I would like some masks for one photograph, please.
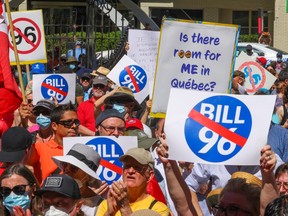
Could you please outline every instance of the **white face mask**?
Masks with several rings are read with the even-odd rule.
[[[44,216],[69,216],[69,214],[63,211],[58,209],[53,206],[49,206],[51,207],[48,209],[49,210],[45,212]]]

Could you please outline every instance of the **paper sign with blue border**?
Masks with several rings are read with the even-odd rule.
[[[95,151],[97,151],[101,157],[100,165],[97,170],[97,174],[101,180],[105,180],[110,186],[114,181],[120,180],[122,173],[122,163],[119,159],[119,157],[126,153],[128,149],[132,148],[137,147],[137,137],[133,136],[121,136],[117,138],[113,136],[100,136],[98,137],[75,137],[71,138],[71,137],[64,138],[63,142],[64,144],[64,155],[67,154],[74,144],[78,143],[82,143],[93,147]]]
[[[226,24],[204,22],[200,22],[185,20],[169,19],[165,19],[162,23],[160,35],[156,69],[152,100],[152,106],[150,115],[154,117],[165,117],[167,108],[170,89],[175,88],[191,90],[206,91],[223,93],[227,93],[229,88],[229,79],[232,71],[235,55],[235,48],[239,33],[239,26]]]
[[[34,74],[33,77],[33,103],[36,104],[38,100],[47,99],[51,99],[56,98],[59,104],[64,104],[69,102],[70,100],[74,105],[75,101],[75,85],[76,75],[74,74],[48,74],[42,75],[38,74]]]
[[[30,11],[25,11],[15,12],[11,13],[14,32],[18,54],[21,64],[30,64],[38,62],[46,63],[47,62],[45,34],[44,33],[43,17],[42,10],[32,10]],[[16,65],[14,50],[14,46],[12,42],[11,32],[10,31],[10,27],[8,26],[9,31],[8,36],[9,34],[9,56],[11,65]]]
[[[207,92],[191,91],[179,89],[171,89],[165,124],[165,132],[169,146],[169,155],[170,159],[202,163],[233,165],[259,165],[260,153],[261,148],[267,143],[267,137],[276,96],[274,95],[257,95],[253,96],[243,95],[224,94]]]
[[[156,61],[158,49],[158,45],[160,33],[159,31],[151,31],[136,29],[129,29],[128,38],[129,45],[129,49],[127,52],[127,56],[129,57],[139,64],[154,77],[154,75],[156,67]]]
[[[133,92],[136,100],[140,103],[146,98],[149,93],[149,82],[151,79],[151,74],[138,64],[130,58],[128,56],[124,55],[114,68],[110,72],[107,77],[116,83],[116,85],[129,87]]]
[[[257,62],[256,63],[255,59],[243,52],[241,52],[239,56],[236,58],[235,69],[235,70],[239,70],[245,73],[245,81],[244,86],[248,94],[255,94],[259,89],[264,88],[268,90],[269,90],[274,83],[276,79],[276,77],[274,76]]]

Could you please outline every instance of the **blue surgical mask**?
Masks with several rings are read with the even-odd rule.
[[[41,114],[36,118],[36,122],[40,127],[40,128],[44,130],[48,128],[49,127],[51,123],[51,119],[48,117],[44,116]]]
[[[77,67],[73,64],[70,64],[69,67],[69,68],[73,70]]]
[[[30,207],[31,200],[30,199],[27,192],[23,195],[17,195],[12,192],[11,193],[11,194],[5,198],[4,198],[3,202],[2,202],[4,206],[8,209],[11,214],[13,211],[14,206],[20,206],[24,211]]]
[[[113,109],[117,110],[118,112],[123,113],[126,111],[125,108],[125,106],[117,104],[113,104]]]

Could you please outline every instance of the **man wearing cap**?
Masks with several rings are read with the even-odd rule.
[[[127,151],[120,159],[123,163],[123,174],[122,172],[123,181],[117,181],[112,184],[108,193],[107,200],[104,200],[100,205],[97,212],[96,216],[110,215],[114,215],[118,216],[123,215],[131,215],[135,211],[142,209],[150,209],[156,212],[158,212],[161,216],[170,214],[168,207],[164,204],[156,200],[150,195],[146,191],[147,184],[150,182],[154,175],[154,161],[150,153],[143,148],[132,148]]]
[[[89,73],[85,73],[81,76],[80,83],[82,87],[84,92],[84,101],[85,101],[89,100],[91,91],[92,91],[91,82],[91,75]]]
[[[245,88],[243,87],[245,80],[245,75],[242,71],[236,70],[235,70],[233,75],[232,86],[232,93],[235,94],[247,94]]]
[[[61,215],[77,216],[80,212],[80,209],[82,204],[80,191],[78,186],[75,180],[69,176],[60,174],[54,174],[56,175],[51,175],[46,178],[40,190],[35,191],[34,194],[41,197],[42,205],[44,216]]]
[[[5,131],[5,132],[1,138],[1,142],[2,142],[1,146],[0,157],[0,174],[9,166],[15,163],[17,163],[22,162],[27,151],[30,147],[32,144],[32,137],[31,135],[25,128],[21,127],[12,127]]]
[[[126,130],[125,125],[124,115],[116,110],[114,109],[107,109],[100,113],[96,120],[97,131],[96,135],[105,136],[117,136],[115,137],[123,136],[125,131]]]
[[[249,56],[253,57],[257,57],[259,55],[257,53],[253,52],[253,48],[252,45],[248,44],[246,47],[246,54]]]
[[[92,89],[91,91],[92,95],[90,99],[80,104],[77,110],[77,113],[81,124],[90,130],[96,132],[96,123],[95,119],[99,114],[101,111],[101,107],[103,104],[105,99],[109,96],[113,94],[117,89],[117,88],[114,90],[106,94],[106,92],[108,89],[107,82],[107,78],[104,76],[97,76],[93,79],[92,84]]]
[[[86,54],[86,49],[87,48],[81,47],[85,45],[81,43],[83,42],[81,40],[77,40],[74,45],[74,50],[72,49],[68,50],[68,58],[74,56],[77,58],[75,59],[79,59],[79,55],[82,54]]]

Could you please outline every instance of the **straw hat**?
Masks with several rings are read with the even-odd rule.
[[[206,202],[208,207],[212,207],[214,205],[218,203],[219,196],[222,190],[222,188],[216,188],[218,189],[211,190],[208,194],[206,198]]]
[[[257,177],[249,173],[245,172],[237,171],[239,172],[236,172],[231,175],[231,179],[236,178],[242,178],[246,179],[246,183],[251,184],[252,184],[252,183],[257,185],[261,187],[262,187],[262,181]]]
[[[102,66],[101,66],[95,71],[94,69],[92,73],[89,73],[94,76],[102,75],[107,76],[110,72],[110,70]]]

